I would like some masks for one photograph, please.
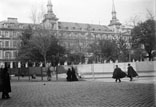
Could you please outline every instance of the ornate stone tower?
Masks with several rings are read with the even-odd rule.
[[[58,23],[58,19],[54,13],[53,12],[53,8],[52,10],[53,4],[52,6],[51,0],[49,0],[47,6],[47,14],[44,15],[44,18],[42,22],[46,28],[54,30],[57,30],[58,26],[57,27]]]
[[[112,20],[110,20],[110,24],[108,25],[113,31],[118,32],[119,32],[119,31],[121,24],[117,18],[116,15],[115,7],[114,2],[114,0],[112,0]]]

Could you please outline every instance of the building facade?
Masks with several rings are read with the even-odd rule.
[[[121,37],[125,39],[127,44],[129,43],[129,39],[131,38],[130,33],[130,29],[123,27],[122,25],[116,17],[116,13],[115,9],[114,2],[113,3],[112,18],[109,25],[108,26],[104,25],[88,24],[81,23],[67,22],[60,22],[58,18],[56,16],[53,11],[53,6],[50,0],[49,0],[47,6],[47,12],[44,16],[42,23],[34,25],[35,24],[27,23],[19,23],[17,19],[18,18],[10,18],[9,17],[7,21],[1,21],[0,24],[0,63],[9,62],[16,62],[16,57],[18,53],[18,48],[20,45],[20,41],[19,37],[22,35],[22,31],[28,27],[29,26],[43,26],[47,29],[51,30],[52,31],[56,31],[56,36],[59,40],[59,44],[63,46],[72,53],[80,53],[87,54],[87,50],[89,47],[89,45],[97,40],[106,39],[116,39],[116,40]]]

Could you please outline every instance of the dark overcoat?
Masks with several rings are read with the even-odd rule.
[[[8,72],[8,68],[4,68],[3,70],[2,68],[2,76],[1,74],[2,82],[2,92],[11,92],[10,78],[10,76]]]
[[[67,79],[66,77],[67,81],[71,81],[72,79],[72,72],[70,68],[69,68],[67,72]]]
[[[72,67],[72,72],[71,73],[72,77],[72,81],[78,81],[78,80],[75,69]]]
[[[112,78],[116,78],[114,79],[118,78],[122,78],[126,77],[126,73],[124,72],[119,68],[115,68],[113,74]]]
[[[2,92],[2,69],[0,69],[0,92]]]
[[[128,69],[128,75],[126,76],[130,77],[134,77],[138,76],[137,72],[134,70],[132,66],[129,66]]]
[[[47,75],[49,77],[51,77],[51,71],[49,67],[48,66]]]

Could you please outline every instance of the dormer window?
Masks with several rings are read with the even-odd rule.
[[[95,31],[94,27],[92,30]]]
[[[75,30],[75,27],[72,28]]]
[[[64,28],[68,30],[69,28],[68,27]]]
[[[61,29],[61,26],[58,26],[59,29]]]

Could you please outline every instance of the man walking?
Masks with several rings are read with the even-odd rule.
[[[128,75],[126,76],[130,78],[130,82],[131,81],[134,79],[132,78],[138,76],[137,72],[136,72],[130,64],[128,64],[128,71],[127,69]]]
[[[126,73],[121,70],[118,66],[117,64],[116,67],[114,70],[112,78],[117,79],[115,80],[117,83],[118,79],[120,83],[121,81],[120,77],[121,78],[122,78],[126,77]]]

